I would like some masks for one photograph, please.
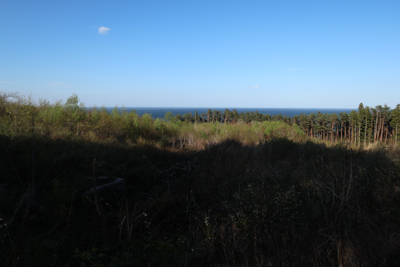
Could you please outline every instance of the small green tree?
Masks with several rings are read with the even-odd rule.
[[[79,123],[83,121],[85,119],[86,115],[86,109],[83,103],[79,103],[79,99],[77,95],[73,93],[73,95],[69,97],[64,105],[64,116],[63,116],[68,126],[74,128],[75,126],[78,132]]]
[[[169,111],[170,112],[166,112],[164,116],[165,121],[175,122],[176,120],[176,119],[173,114],[173,113]]]

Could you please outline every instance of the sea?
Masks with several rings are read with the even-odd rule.
[[[270,116],[277,115],[287,116],[292,118],[293,116],[303,114],[309,114],[313,113],[317,114],[318,112],[330,114],[336,113],[338,115],[343,112],[350,113],[351,111],[357,109],[319,108],[236,108],[236,109],[238,113],[254,112],[258,111],[258,113],[266,115],[269,114]],[[221,111],[224,112],[226,108],[197,108],[193,107],[189,108],[175,107],[177,108],[165,107],[124,107],[125,111],[129,113],[134,110],[140,117],[144,114],[150,114],[154,119],[159,118],[164,118],[166,113],[170,112],[174,115],[180,114],[182,116],[187,113],[192,113],[193,116],[196,110],[200,116],[203,113],[207,113],[208,109]],[[107,112],[111,112],[114,108],[112,107],[106,107]],[[231,112],[235,108],[228,108]],[[119,111],[122,111],[122,108],[119,108]]]

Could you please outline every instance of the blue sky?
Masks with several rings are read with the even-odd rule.
[[[46,99],[53,103],[58,100],[64,101],[75,92],[86,106],[167,107],[217,107],[302,108],[357,108],[360,102],[372,107],[386,103],[393,109],[400,101],[400,1],[246,1],[194,0],[176,1],[172,0],[110,1],[90,0],[68,1],[26,1],[2,0],[0,4],[0,92],[15,92],[38,99]]]

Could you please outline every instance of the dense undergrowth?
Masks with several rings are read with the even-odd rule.
[[[134,113],[108,113],[103,109],[86,111],[73,96],[64,104],[50,105],[44,101],[34,106],[29,100],[19,99],[13,101],[3,96],[0,108],[0,202],[0,261],[5,266],[354,266],[396,266],[400,259],[400,216],[399,151],[397,147],[382,146],[378,143],[368,148],[351,148],[348,144],[310,141],[297,126],[274,121],[245,124],[193,124],[180,121],[153,120],[149,115],[139,117]],[[116,187],[112,190],[101,191],[100,186],[118,178],[124,179],[123,187]],[[99,191],[88,194],[88,190],[95,188]],[[103,181],[102,176],[110,177]]]

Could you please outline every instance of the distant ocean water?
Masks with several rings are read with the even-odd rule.
[[[319,111],[324,114],[326,113],[331,114],[335,113],[338,115],[343,112],[350,113],[351,111],[357,109],[342,109],[310,108],[236,108],[238,113],[254,112],[258,111],[258,113],[266,115],[267,114],[272,116],[281,114],[283,116],[285,115],[292,118],[293,116],[303,114],[317,113]],[[141,116],[146,113],[151,115],[154,118],[163,118],[167,112],[171,112],[174,116],[178,114],[183,115],[191,112],[193,116],[196,110],[200,116],[203,113],[207,113],[208,108],[169,108],[161,107],[157,108],[151,107],[147,108],[143,107],[127,107],[124,109],[128,112],[135,110],[138,115]],[[225,108],[211,108],[211,110],[216,110],[224,112]],[[114,108],[110,107],[106,107],[107,112],[111,112]],[[235,108],[227,108],[231,111]],[[118,109],[121,110],[121,108]]]

